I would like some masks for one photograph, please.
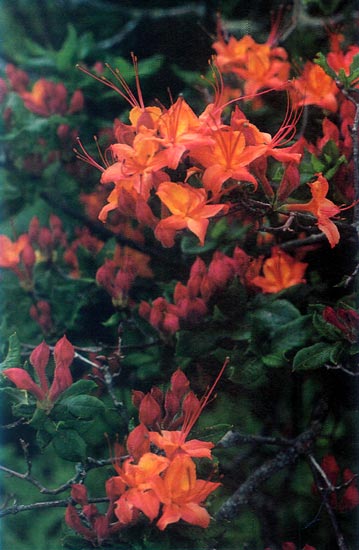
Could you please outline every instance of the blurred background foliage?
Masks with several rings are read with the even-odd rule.
[[[114,117],[121,117],[129,109],[115,94],[75,69],[75,65],[105,62],[119,68],[132,86],[134,82],[130,51],[138,55],[143,95],[149,102],[156,99],[168,106],[170,93],[175,98],[182,93],[195,110],[204,100],[199,89],[200,75],[206,73],[216,33],[216,15],[219,10],[229,32],[239,37],[250,32],[258,42],[266,41],[271,25],[270,12],[278,10],[282,1],[214,0],[183,3],[178,1],[34,0],[3,0],[0,10],[1,70],[10,62],[26,71],[33,80],[44,76],[66,84],[69,94],[80,88],[85,96],[85,111],[76,114],[73,124],[81,138],[89,141],[99,128],[111,128]],[[357,453],[357,381],[343,379],[340,373],[318,370],[308,376],[285,369],[293,350],[317,342],[300,310],[302,301],[309,302],[306,290],[284,291],[277,306],[259,297],[252,311],[247,311],[247,299],[242,288],[233,286],[226,302],[218,304],[217,317],[208,329],[181,331],[175,346],[149,347],[126,354],[117,388],[132,417],[136,415],[130,400],[130,389],[147,391],[153,383],[163,384],[179,362],[185,369],[195,357],[196,367],[189,374],[194,387],[201,391],[211,377],[211,361],[216,364],[232,351],[230,379],[219,383],[217,400],[209,406],[202,429],[219,424],[240,426],[241,432],[269,434],[298,433],[307,428],[313,403],[325,385],[331,407],[318,447],[324,456],[329,450],[355,470]],[[74,235],[84,213],[79,194],[93,191],[99,175],[85,168],[72,177],[59,163],[50,163],[45,172],[24,175],[16,159],[36,151],[38,137],[45,138],[50,146],[57,145],[56,127],[67,120],[59,115],[45,121],[34,116],[20,132],[9,136],[4,147],[11,166],[2,162],[2,196],[0,234],[14,235],[27,231],[30,220],[37,214],[42,225],[47,225],[50,213],[59,214],[69,235]],[[272,532],[272,540],[308,540],[320,550],[331,550],[335,544],[330,525],[310,493],[312,478],[308,465],[303,464],[278,474],[265,485],[266,500],[260,515],[263,525],[252,510],[246,510],[230,526],[212,525],[206,534],[208,549],[212,537],[224,547],[239,550],[263,549],[262,531]],[[117,337],[118,324],[127,320],[125,312],[112,317],[111,300],[103,290],[93,285],[94,273],[114,245],[114,240],[109,239],[103,252],[95,261],[84,253],[81,259],[93,278],[66,281],[53,265],[37,265],[38,296],[51,296],[58,334],[65,331],[70,340],[83,346],[100,345],[110,348]],[[295,60],[311,59],[326,45],[325,21],[348,22],[357,8],[356,1],[334,0],[303,0],[284,4],[298,16],[294,30],[289,35],[285,46]],[[1,532],[4,550],[60,550],[69,531],[63,524],[63,508],[38,512],[33,511],[5,519]],[[16,330],[22,343],[38,342],[42,332],[34,321],[19,322],[19,312],[30,310],[31,299],[19,286],[13,272],[2,275],[0,297],[3,308],[0,328],[2,357],[6,356],[8,336]],[[256,456],[252,445],[215,451],[228,483],[222,501],[262,462],[273,455],[265,446]],[[317,302],[341,297],[346,292],[341,288],[332,289],[331,282],[339,280],[353,260],[346,244],[329,253],[331,260],[323,267],[322,259],[310,254],[313,280],[319,279]],[[55,487],[73,476],[74,464],[58,457],[47,447],[42,455],[37,442],[30,444],[35,474],[46,486]],[[2,462],[21,472],[26,469],[18,438],[31,439],[31,429],[25,426],[15,432],[2,431]],[[38,490],[25,482],[2,476],[3,492],[2,505],[6,506],[5,497],[27,503],[39,500]],[[190,542],[181,538],[180,528],[173,525],[159,542],[153,532],[147,542],[135,544],[136,534],[132,533],[131,548],[171,549],[175,539],[178,549],[190,548]],[[166,259],[155,256],[152,264],[158,280],[167,282],[166,291],[170,293],[170,281],[179,275],[175,251],[169,250]],[[137,327],[129,322],[123,335],[124,351],[142,339],[151,343],[157,333],[138,318]],[[227,227],[208,237],[208,250],[223,249],[240,229]],[[90,473],[87,485],[92,496],[101,496],[108,471],[96,470]],[[353,511],[340,520],[354,550],[356,542],[357,512]],[[199,248],[190,236],[182,242],[182,252],[188,261],[195,258]],[[253,339],[251,347],[244,344],[247,335],[239,332],[234,319],[244,319],[242,326],[251,327]],[[155,291],[142,280],[134,291],[144,300]],[[302,331],[289,336],[279,329],[290,321],[299,323]],[[119,429],[107,417],[102,427],[112,438]],[[19,120],[24,117],[25,107],[14,97],[13,111]],[[354,43],[359,39],[357,26],[351,25],[347,32],[348,41]],[[284,502],[279,519],[273,520],[271,512]],[[4,409],[2,425],[14,420]],[[70,147],[63,153],[70,164],[73,160]],[[83,366],[78,363],[77,376],[81,377]],[[157,293],[161,295],[163,288],[158,284]],[[99,224],[93,227],[101,234]]]

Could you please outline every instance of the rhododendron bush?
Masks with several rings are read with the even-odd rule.
[[[247,28],[234,1],[222,6],[192,5],[127,8],[105,2],[68,2],[64,11],[56,5],[39,8],[37,27],[31,9],[19,3],[19,19],[12,3],[4,2],[4,20],[14,34],[23,35],[23,48],[7,36],[0,83],[0,102],[2,125],[2,214],[0,236],[2,458],[0,462],[4,548],[103,549],[308,549],[355,548],[359,494],[357,483],[358,337],[359,316],[357,302],[359,187],[359,46],[355,43],[358,12],[314,0],[287,6],[247,6]]]

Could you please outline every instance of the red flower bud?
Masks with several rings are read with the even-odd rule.
[[[149,428],[157,426],[160,422],[162,417],[162,413],[161,408],[157,401],[148,392],[143,399],[140,405],[139,412],[139,421]]]
[[[79,504],[83,505],[87,504],[88,500],[87,494],[87,490],[85,486],[81,484],[73,484],[71,487],[71,496],[74,501]]]
[[[42,390],[47,394],[49,388],[47,378],[45,372],[49,360],[50,354],[50,350],[47,344],[44,341],[36,347],[33,351],[30,356],[30,362],[34,368],[38,376]]]
[[[83,94],[80,90],[76,90],[73,95],[70,101],[70,105],[69,107],[68,114],[72,114],[79,111],[83,109],[84,105],[84,98]]]
[[[134,406],[138,409],[139,409],[141,403],[145,395],[142,391],[136,390],[132,390],[132,402]]]
[[[345,468],[343,472],[343,481],[344,483],[354,480],[350,484],[346,489],[340,501],[339,508],[340,511],[347,511],[352,509],[359,505],[359,493],[357,488],[355,484],[356,482],[356,476],[349,468]]]
[[[36,262],[36,256],[31,244],[27,244],[21,253],[21,258],[24,265],[30,272],[32,268]]]
[[[151,307],[149,303],[144,301],[141,301],[138,309],[139,315],[147,320],[149,320],[151,309]]]
[[[53,241],[53,237],[51,232],[50,229],[49,229],[45,227],[41,227],[39,231],[38,240],[38,244],[41,250],[46,251],[47,253],[48,249],[52,249]]]
[[[28,373],[24,369],[20,368],[9,368],[4,370],[2,374],[6,376],[9,380],[15,384],[18,389],[28,391],[34,395],[39,401],[45,400],[45,394],[41,388],[34,382]]]
[[[170,389],[166,392],[165,399],[164,407],[166,414],[166,420],[168,420],[173,419],[175,415],[179,412],[180,408],[180,401],[177,395]]]
[[[75,507],[70,504],[66,507],[65,520],[68,526],[75,531],[81,535],[87,540],[94,542],[96,541],[96,534],[89,528],[84,525],[81,520]]]
[[[40,228],[40,224],[38,219],[35,215],[31,220],[29,226],[28,233],[30,242],[37,242],[39,234]]]
[[[181,369],[177,369],[173,374],[171,378],[171,388],[173,392],[180,401],[185,394],[189,392],[190,384],[188,379]]]
[[[164,398],[162,390],[156,386],[153,386],[150,392],[152,396],[157,402],[160,406],[162,406]]]
[[[49,396],[50,400],[54,402],[62,392],[66,390],[72,383],[72,376],[69,368],[73,360],[75,352],[71,343],[67,339],[64,335],[56,344],[54,350],[55,366],[54,379],[50,389]]]
[[[139,460],[141,456],[150,450],[150,444],[149,433],[145,425],[141,423],[135,428],[131,431],[127,439],[126,446],[129,454],[137,461]]]

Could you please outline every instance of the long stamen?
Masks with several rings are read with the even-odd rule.
[[[273,137],[271,141],[271,146],[285,145],[292,141],[295,136],[296,132],[296,127],[299,120],[302,114],[303,107],[296,110],[292,109],[290,99],[287,91],[287,100],[285,116],[281,126],[277,132]]]
[[[214,382],[210,388],[205,393],[199,401],[199,405],[195,411],[189,413],[189,415],[185,418],[182,429],[182,433],[184,434],[184,438],[186,438],[201,414],[203,410],[207,404],[214,391],[228,364],[230,359],[227,357],[216,378]]]
[[[118,69],[114,69],[107,63],[105,64],[106,68],[110,71],[114,78],[119,82],[121,87],[119,87],[113,82],[104,76],[98,76],[80,65],[77,65],[77,68],[87,75],[104,84],[116,92],[132,106],[130,107],[138,107],[142,110],[145,110],[139,77],[138,66],[138,59],[131,51],[131,55],[133,63],[135,76],[136,87],[138,98],[138,100],[130,88],[127,82]]]
[[[104,172],[105,168],[95,161],[93,157],[89,154],[83,145],[79,137],[78,136],[76,140],[82,152],[75,148],[73,148],[74,153],[75,153],[77,158],[82,161],[96,168],[102,172]],[[108,166],[109,164],[104,158],[102,153],[100,151],[100,157],[104,162],[105,166]],[[97,145],[97,139],[95,136],[94,138]],[[99,146],[98,149],[99,151]]]

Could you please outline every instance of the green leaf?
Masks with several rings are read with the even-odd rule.
[[[317,172],[321,172],[324,170],[325,166],[325,164],[318,158],[314,155],[311,155],[311,163],[314,171]]]
[[[334,345],[322,342],[317,343],[304,348],[297,352],[293,361],[293,371],[315,369],[323,367],[327,362],[333,362],[339,349],[338,343]]]
[[[86,458],[86,444],[82,437],[73,429],[59,429],[52,442],[55,451],[62,459],[70,461],[75,462],[83,460]]]
[[[59,71],[62,72],[71,67],[73,67],[76,60],[77,54],[77,34],[75,29],[72,24],[68,24],[67,29],[67,35],[61,49],[58,52],[56,56],[56,64]]]
[[[0,370],[4,370],[4,369],[16,367],[20,367],[21,363],[21,349],[20,342],[16,333],[13,333],[9,338],[9,344],[8,351],[7,355],[5,359],[0,365]]]
[[[61,403],[64,400],[68,398],[78,396],[84,394],[88,394],[99,386],[92,380],[87,380],[81,379],[74,383],[62,393],[60,397],[57,401],[57,403]]]
[[[118,326],[120,322],[121,318],[121,316],[119,312],[114,312],[106,321],[102,322],[102,324],[103,326],[108,327]]]
[[[335,71],[330,67],[325,56],[320,52],[318,52],[314,61],[317,64],[334,80],[337,79],[337,75]]]
[[[93,419],[102,414],[105,410],[104,403],[97,398],[92,396],[84,395],[78,395],[76,396],[72,396],[62,400],[61,405],[67,408],[70,413],[74,416],[78,418],[85,419]]]

